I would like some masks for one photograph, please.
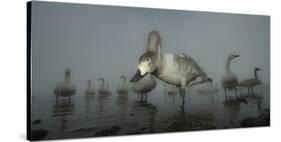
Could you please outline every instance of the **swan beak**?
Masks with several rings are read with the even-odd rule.
[[[134,76],[132,76],[134,77],[130,79],[130,81],[131,83],[136,82],[143,78],[147,73],[143,75],[142,75],[140,70],[138,69]]]
[[[234,55],[235,58],[240,57],[240,55]]]

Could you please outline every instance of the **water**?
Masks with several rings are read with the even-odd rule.
[[[255,87],[255,94],[248,95],[246,89],[240,89],[238,92],[238,99],[235,98],[234,92],[228,92],[226,101],[224,91],[220,89],[215,93],[197,93],[197,88],[190,88],[186,90],[185,103],[183,106],[180,94],[172,95],[165,93],[164,89],[156,89],[149,93],[147,101],[140,101],[140,97],[136,94],[132,92],[126,95],[119,95],[115,92],[109,96],[102,96],[98,94],[91,96],[87,96],[84,94],[75,94],[70,100],[61,97],[57,103],[56,98],[54,94],[34,95],[32,102],[32,121],[37,120],[43,120],[38,124],[32,124],[32,130],[44,129],[48,131],[48,135],[42,139],[72,138],[79,137],[88,137],[114,135],[137,134],[167,132],[198,130],[205,130],[227,128],[236,128],[241,127],[241,121],[247,118],[259,116],[264,109],[269,109],[269,86]]]

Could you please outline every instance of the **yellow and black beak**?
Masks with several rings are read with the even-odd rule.
[[[130,82],[133,82],[131,83],[139,81],[141,79],[146,76],[147,73],[146,72],[143,76],[141,73],[140,69],[138,69],[134,76],[130,79]]]

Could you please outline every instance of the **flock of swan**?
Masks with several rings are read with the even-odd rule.
[[[161,53],[161,38],[159,32],[153,31],[148,34],[146,52],[140,56],[139,61],[135,75],[130,79],[131,87],[129,85],[125,76],[123,75],[119,77],[122,81],[121,85],[117,88],[116,92],[119,94],[127,94],[131,90],[138,94],[141,94],[141,97],[147,99],[147,94],[154,89],[157,85],[156,79],[158,79],[169,85],[179,88],[180,95],[183,97],[185,96],[185,89],[191,86],[204,83],[210,83],[210,88],[201,90],[198,92],[213,92],[218,91],[217,87],[213,88],[212,85],[213,79],[208,76],[192,57],[185,54]],[[254,73],[254,78],[244,80],[239,83],[236,75],[232,72],[230,68],[230,61],[240,56],[235,54],[230,54],[227,59],[225,67],[225,72],[222,78],[222,86],[224,89],[226,95],[227,91],[231,91],[234,90],[237,95],[237,87],[243,87],[248,88],[248,92],[253,92],[253,88],[261,83],[261,81],[258,77],[257,72],[262,70],[258,68],[255,68]],[[76,89],[75,84],[71,82],[70,77],[71,73],[68,68],[65,72],[65,78],[63,82],[57,84],[54,90],[54,92],[58,98],[60,96],[69,98],[76,93]],[[113,92],[108,88],[108,82],[105,82],[104,78],[100,78],[101,86],[98,91],[99,95],[109,95]],[[85,91],[85,95],[94,95],[96,91],[92,86],[91,80],[87,81],[88,86]],[[172,93],[175,93],[174,88]]]

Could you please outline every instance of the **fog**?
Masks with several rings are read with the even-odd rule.
[[[95,88],[100,86],[99,78],[103,76],[113,90],[120,81],[120,75],[124,75],[130,78],[135,73],[139,56],[145,52],[147,36],[150,31],[155,30],[159,32],[162,39],[162,53],[184,53],[192,56],[207,74],[216,82],[220,85],[227,57],[229,53],[236,53],[242,55],[231,63],[231,69],[237,76],[239,80],[250,78],[254,76],[253,71],[256,66],[264,70],[258,74],[264,84],[269,84],[270,80],[270,17],[266,16],[216,13],[183,11],[119,7],[88,5],[55,3],[37,2],[33,2],[32,11],[32,27],[31,31],[32,37],[32,87],[33,95],[43,95],[50,94],[57,83],[64,79],[64,70],[67,68],[71,69],[71,75],[72,81],[76,84],[78,93],[84,92],[87,80],[92,80]]]

